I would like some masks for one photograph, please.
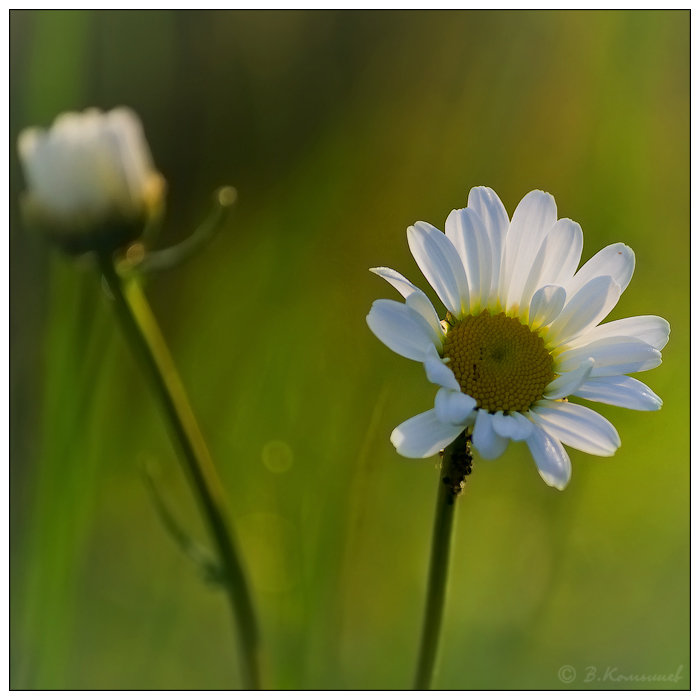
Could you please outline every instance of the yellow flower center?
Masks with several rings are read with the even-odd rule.
[[[477,400],[477,407],[492,412],[501,410],[505,412],[525,411],[542,396],[546,386],[554,379],[553,359],[546,349],[542,338],[519,320],[501,313],[492,316],[487,309],[477,316],[468,316],[456,322],[446,335],[442,356],[449,359],[448,365],[452,370],[463,392]]]

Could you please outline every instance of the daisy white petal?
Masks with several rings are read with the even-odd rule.
[[[509,223],[509,219],[505,208],[500,199],[493,189],[484,186],[472,187],[468,196],[468,208],[473,209],[479,216],[484,223],[492,240],[501,239],[506,235]]]
[[[468,200],[468,208],[473,210],[477,213],[484,224],[491,242],[492,250],[491,294],[497,294],[497,288],[500,277],[502,252],[509,224],[509,219],[505,208],[496,193],[490,188],[481,186],[470,189]]]
[[[583,233],[580,225],[568,218],[562,218],[557,221],[548,234],[543,248],[541,252],[546,261],[542,271],[542,281],[551,284],[562,284],[574,275],[580,261],[583,245]]]
[[[537,190],[526,195],[517,206],[509,227],[505,242],[501,283],[501,296],[507,307],[519,303],[532,264],[543,240],[557,220],[556,204],[553,197],[547,193]]]
[[[405,301],[406,305],[414,310],[418,313],[427,321],[437,338],[441,340],[444,336],[445,332],[443,328],[432,304],[428,298],[423,292],[419,290],[409,295]]]
[[[569,482],[571,474],[571,462],[569,456],[559,440],[553,437],[540,427],[534,424],[531,434],[526,441],[541,476],[547,485],[563,490]]]
[[[583,235],[580,225],[568,219],[560,219],[554,225],[545,238],[535,258],[523,291],[520,303],[520,308],[527,308],[535,291],[546,284],[564,284],[572,277],[579,263],[583,244]]]
[[[464,208],[457,210],[453,210],[448,217],[445,226],[445,234],[453,244],[459,255],[467,275],[471,306],[479,305],[488,298],[491,287],[492,261],[492,245],[486,228],[480,217],[473,209]]]
[[[390,268],[386,267],[376,267],[369,270],[384,279],[392,285],[406,300],[407,305],[414,309],[429,323],[436,333],[440,337],[444,334],[439,318],[431,302],[425,293],[407,280],[404,276]]]
[[[435,409],[417,415],[409,419],[394,429],[391,435],[390,439],[399,454],[406,457],[417,458],[429,457],[436,454],[442,449],[451,443],[463,430],[463,426],[457,426],[439,421]]]
[[[417,291],[421,291],[418,287],[413,284],[406,278],[398,272],[388,267],[381,266],[370,268],[370,271],[383,279],[393,286],[404,298]]]
[[[611,276],[619,286],[622,294],[626,288],[633,274],[635,265],[635,258],[633,250],[620,242],[608,246],[600,251],[582,266],[566,287],[568,296],[572,296],[593,278],[600,276]]]
[[[460,391],[460,386],[455,377],[451,369],[446,365],[444,360],[429,352],[424,362],[424,366],[428,381],[439,386],[456,391]]]
[[[409,359],[423,362],[428,353],[432,352],[437,356],[436,347],[441,347],[441,343],[436,338],[435,332],[424,318],[413,309],[399,302],[391,300],[377,300],[373,304],[367,317],[368,326],[379,339],[393,351]]]
[[[567,296],[567,302],[562,311],[549,328],[547,335],[551,342],[562,343],[581,334],[595,325],[606,316],[618,301],[620,294],[620,288],[611,276],[604,276],[591,279],[571,297]]]
[[[590,379],[576,390],[575,395],[582,398],[606,404],[642,411],[652,411],[660,409],[663,402],[650,388],[640,381],[628,376],[612,376],[608,377],[598,377]]]
[[[532,430],[534,424],[526,418],[520,413],[516,413],[505,415],[501,410],[492,415],[492,425],[495,432],[502,437],[510,439],[516,442],[526,440],[529,436]]]
[[[480,410],[477,412],[472,439],[474,445],[483,459],[495,459],[501,456],[505,450],[508,444],[508,440],[495,432],[493,422],[493,416],[486,411]]]
[[[458,254],[450,240],[436,228],[424,222],[418,222],[413,226],[409,227],[407,232],[409,247],[413,256],[424,275],[448,310],[457,318],[469,309],[469,292],[465,271]]]
[[[534,421],[542,427],[554,437],[566,445],[593,455],[604,456],[611,456],[620,445],[620,438],[613,425],[606,419],[594,411],[581,405],[564,402],[541,401],[534,405],[530,412]]]
[[[591,356],[595,361],[595,365],[591,373],[591,377],[611,376],[649,370],[659,365],[661,361],[661,353],[649,344],[633,338],[619,337],[599,340],[583,346],[567,350],[559,355],[556,363],[558,372],[569,372],[579,366],[581,362]]]
[[[538,287],[542,274],[542,270],[545,260],[542,250],[545,246],[547,238],[545,238],[538,253],[533,259],[526,277],[518,282],[518,291],[513,290],[509,294],[506,306],[522,316],[524,320],[529,313],[529,303]]]
[[[532,298],[529,309],[529,324],[532,330],[545,326],[555,319],[561,312],[566,301],[566,292],[563,287],[555,285],[546,285],[536,291]]]
[[[570,344],[576,346],[607,338],[628,336],[645,342],[658,350],[663,349],[668,342],[670,331],[670,325],[665,319],[652,315],[646,315],[621,319],[600,325],[588,331],[583,337],[572,340]]]
[[[547,399],[553,400],[560,399],[575,393],[578,388],[588,379],[593,369],[595,362],[594,358],[586,358],[576,369],[562,374],[554,380],[547,386],[543,396]]]
[[[465,426],[471,414],[474,410],[476,406],[476,400],[460,391],[456,391],[445,388],[440,388],[437,393],[435,401],[435,409],[438,419],[442,422],[457,425]]]

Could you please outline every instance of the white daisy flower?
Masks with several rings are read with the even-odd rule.
[[[580,225],[568,219],[558,219],[554,197],[542,191],[529,192],[519,203],[510,222],[500,198],[488,187],[472,188],[466,208],[451,211],[443,232],[422,221],[408,228],[408,243],[415,260],[447,310],[447,319],[441,322],[428,296],[397,272],[384,266],[370,270],[390,283],[406,301],[377,300],[366,319],[374,334],[395,353],[423,363],[428,380],[439,386],[433,408],[400,424],[390,438],[400,455],[417,458],[435,455],[469,427],[472,443],[483,459],[495,459],[503,453],[510,440],[526,442],[544,482],[563,490],[570,478],[571,462],[563,444],[599,457],[612,455],[621,444],[615,427],[597,412],[567,399],[573,397],[639,410],[658,410],[663,402],[648,386],[626,375],[657,367],[669,335],[669,322],[657,316],[636,316],[599,325],[614,307],[632,277],[635,261],[633,250],[621,242],[605,247],[577,271],[584,241]]]

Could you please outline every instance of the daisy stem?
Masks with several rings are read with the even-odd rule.
[[[457,500],[464,487],[464,480],[471,471],[471,454],[469,436],[464,432],[444,450],[439,481],[434,523],[429,576],[422,636],[414,688],[418,690],[429,690],[434,673],[445,602],[452,534]]]
[[[260,689],[259,633],[251,595],[228,515],[224,490],[178,374],[168,348],[137,279],[125,280],[117,272],[112,255],[100,255],[99,260],[101,272],[114,300],[115,310],[128,341],[142,362],[182,456],[185,470],[196,496],[218,554],[222,580],[231,607],[242,660],[242,685],[248,689]]]

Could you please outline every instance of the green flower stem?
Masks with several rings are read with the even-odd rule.
[[[101,271],[114,299],[115,309],[128,341],[134,351],[141,359],[183,457],[183,462],[219,556],[222,578],[231,606],[242,657],[242,685],[248,689],[260,689],[259,633],[251,596],[240,556],[237,550],[225,503],[225,493],[167,346],[139,283],[135,280],[125,281],[118,274],[111,255],[100,255],[99,260]]]
[[[416,690],[429,690],[434,673],[445,601],[453,526],[458,497],[462,491],[466,477],[471,471],[471,455],[469,437],[465,432],[446,448],[443,454],[436,506],[427,594],[423,630],[414,686]]]

